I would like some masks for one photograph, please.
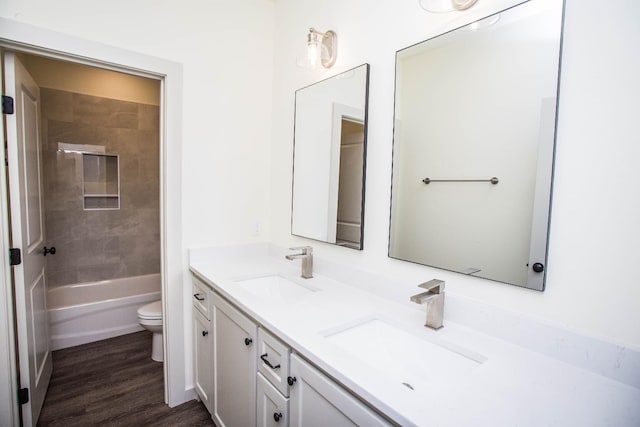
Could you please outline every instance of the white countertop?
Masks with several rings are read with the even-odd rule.
[[[448,426],[640,426],[640,389],[634,387],[448,321],[445,299],[445,327],[436,332],[424,327],[425,306],[409,307],[319,274],[308,280],[301,279],[299,261],[289,262],[270,256],[263,250],[238,251],[236,246],[235,250],[191,251],[190,269],[220,294],[346,387],[401,425]],[[474,363],[472,368],[451,378],[436,375],[428,387],[413,384],[415,389],[411,390],[391,375],[389,367],[369,365],[326,338],[332,329],[378,317],[414,335],[431,342],[441,342],[481,356],[482,363]],[[236,284],[237,280],[278,274],[318,290],[292,302],[260,298]],[[424,363],[428,366],[430,361],[425,357]]]

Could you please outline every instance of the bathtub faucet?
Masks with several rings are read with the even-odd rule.
[[[293,260],[297,258],[301,258],[301,277],[306,279],[313,278],[313,248],[310,246],[304,246],[302,247],[293,247],[289,250],[301,250],[301,252],[296,254],[291,254],[284,256],[288,260]]]

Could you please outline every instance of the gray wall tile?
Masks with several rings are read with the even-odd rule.
[[[45,221],[48,246],[54,245],[57,249],[56,256],[47,257],[47,276],[49,287],[155,273],[160,272],[159,153],[159,107],[150,106],[43,88],[42,109],[43,150],[45,187]],[[120,170],[120,210],[83,210],[82,155],[56,151],[58,142],[77,144],[103,145],[107,154],[119,154]]]

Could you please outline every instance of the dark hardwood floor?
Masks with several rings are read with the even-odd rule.
[[[210,415],[200,401],[191,401],[172,409],[164,403],[163,365],[150,359],[152,333],[144,331],[53,352],[54,370],[40,418],[37,426],[214,426]]]

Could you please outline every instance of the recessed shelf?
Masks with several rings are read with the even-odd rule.
[[[119,191],[119,159],[117,155],[107,154],[97,154],[83,153],[83,201],[85,210],[112,210],[120,208]]]

